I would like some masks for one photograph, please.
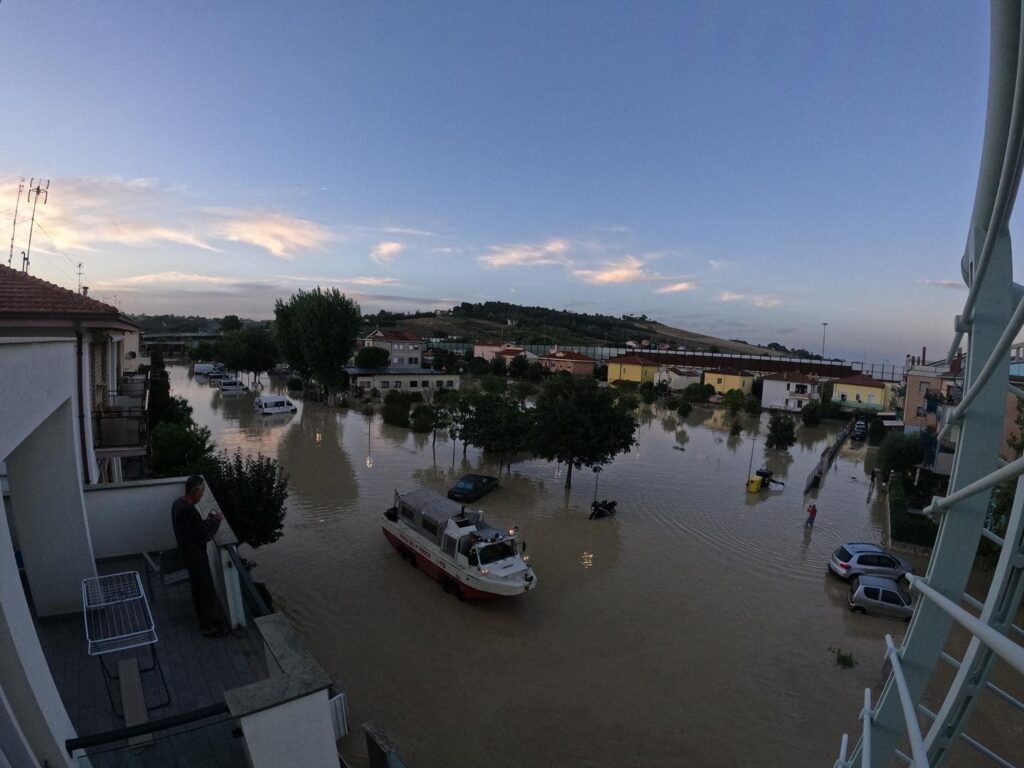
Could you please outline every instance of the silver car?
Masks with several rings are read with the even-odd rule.
[[[868,543],[847,543],[838,547],[831,555],[828,566],[833,573],[846,580],[863,575],[871,575],[897,579],[907,573],[913,572],[913,563],[895,555],[874,544]]]
[[[912,597],[904,585],[900,582],[893,579],[873,576],[861,576],[851,583],[848,603],[851,611],[876,615],[909,621],[914,609]]]

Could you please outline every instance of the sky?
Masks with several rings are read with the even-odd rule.
[[[127,311],[269,318],[276,298],[317,286],[336,287],[357,300],[363,311],[436,309],[489,300],[605,314],[642,314],[694,332],[821,351],[824,322],[826,356],[894,363],[928,346],[930,359],[946,352],[965,293],[959,271],[977,180],[986,105],[989,21],[987,5],[979,2],[549,2],[75,2],[8,0],[0,5],[0,41],[5,73],[0,110],[0,245],[10,251],[15,204],[14,266],[27,248],[31,202],[17,192],[20,177],[50,179],[48,198],[37,203],[29,272],[74,289],[80,262],[90,293]]]

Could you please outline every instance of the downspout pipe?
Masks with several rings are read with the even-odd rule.
[[[82,370],[84,355],[83,349],[84,343],[84,333],[80,323],[75,323],[76,343],[76,365],[77,387],[80,450],[83,481],[85,485],[91,484],[89,464],[89,458],[86,440],[85,417],[84,383]]]

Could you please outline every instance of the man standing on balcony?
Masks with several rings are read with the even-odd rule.
[[[221,619],[217,604],[216,592],[210,571],[206,544],[212,539],[218,528],[221,520],[220,514],[212,512],[203,520],[196,506],[205,493],[205,481],[200,475],[193,475],[186,480],[184,496],[175,500],[172,506],[172,522],[177,542],[190,578],[191,592],[196,613],[199,620],[201,633],[206,636],[217,637],[227,634],[229,628]]]

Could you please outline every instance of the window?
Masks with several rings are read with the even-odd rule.
[[[454,387],[454,381],[452,380],[447,380],[446,385],[449,389],[450,388]]]
[[[721,384],[723,383],[723,379],[720,377],[718,377],[717,380],[717,384]]]
[[[478,566],[479,564],[477,550],[471,550],[468,557],[468,564],[471,566]]]
[[[421,383],[422,388],[426,388],[425,389],[430,387],[430,381],[428,380],[423,380]]]
[[[381,389],[385,389],[389,388],[390,384],[388,381],[382,381],[380,385]]]
[[[785,407],[789,408],[789,399],[785,399]]]
[[[400,381],[394,381],[394,388],[401,388],[402,386],[402,382]]]
[[[928,380],[924,380],[919,383],[918,393],[926,393],[929,388],[930,383]]]
[[[396,350],[397,349],[400,350],[404,349],[404,345],[402,344],[399,344],[395,345]]]
[[[410,388],[418,388],[418,382],[415,380],[411,380],[409,383]]]
[[[859,393],[855,394],[856,402],[861,402],[861,397]]]
[[[866,587],[864,589],[864,596],[868,599],[878,601],[880,596],[878,588]]]
[[[393,356],[392,359],[392,364],[399,364],[401,363],[401,359],[397,356]]]
[[[883,555],[877,555],[877,564],[882,567],[893,568],[898,567],[898,563],[891,558],[887,556]]]
[[[410,365],[419,363],[419,358],[417,357],[409,357],[407,361]]]
[[[428,518],[424,517],[421,522],[422,528],[433,536],[436,536],[438,532],[438,528],[436,523],[432,520]]]
[[[840,395],[840,399],[843,403],[847,401],[847,393],[843,392]]]
[[[916,410],[916,416],[922,418],[927,417],[927,411],[926,407],[922,406],[918,406]]]
[[[897,594],[889,590],[882,590],[881,597],[882,595],[882,601],[888,604],[899,606],[904,604]]]
[[[415,515],[414,511],[410,508],[403,505],[400,508],[401,516],[411,522],[414,520]]]
[[[410,344],[408,349],[415,350],[419,350],[419,348],[420,348],[418,344]]]
[[[443,381],[439,379],[440,380],[436,380],[435,384],[436,388],[442,388],[443,386]]]
[[[790,391],[791,387],[792,386],[788,383],[787,382],[786,387],[787,392]]]

